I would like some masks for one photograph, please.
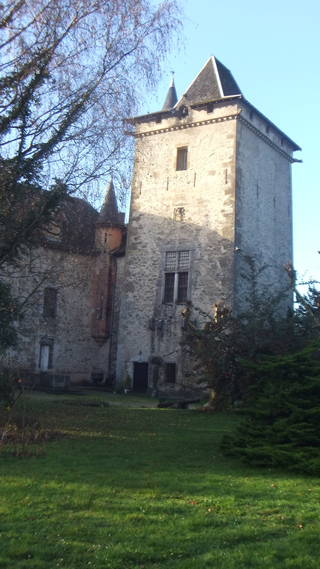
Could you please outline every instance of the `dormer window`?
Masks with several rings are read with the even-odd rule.
[[[61,239],[61,223],[59,219],[57,221],[57,219],[49,222],[47,226],[45,227],[44,232],[46,239],[53,241],[60,241]]]

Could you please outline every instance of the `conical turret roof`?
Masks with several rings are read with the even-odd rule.
[[[101,208],[97,222],[98,225],[122,225],[119,214],[118,210],[117,201],[114,188],[113,179],[111,178],[105,197],[104,202]]]
[[[172,72],[172,76],[170,86],[163,106],[162,110],[167,110],[173,108],[176,104],[178,100],[175,86],[174,81],[174,76]]]

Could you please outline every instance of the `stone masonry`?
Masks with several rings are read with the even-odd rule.
[[[15,295],[25,304],[25,317],[19,325],[19,349],[9,351],[0,363],[2,367],[29,375],[45,387],[62,387],[73,383],[96,382],[142,392],[163,394],[194,393],[197,389],[191,361],[183,347],[184,321],[181,315],[187,299],[205,313],[213,314],[213,303],[227,305],[236,313],[243,309],[248,289],[242,275],[248,269],[244,260],[247,255],[266,268],[260,279],[260,286],[281,288],[285,280],[283,265],[292,259],[291,165],[295,160],[292,153],[300,148],[246,100],[229,70],[212,55],[179,101],[172,78],[163,110],[128,120],[136,141],[129,220],[127,229],[118,208],[112,180],[99,213],[84,200],[70,198],[53,217],[48,227],[44,227],[37,246],[15,267],[8,267],[7,278]],[[289,295],[283,302],[283,311],[293,302]],[[199,313],[199,326],[204,319]]]
[[[133,389],[171,393],[195,390],[189,359],[181,346],[183,323],[181,316],[185,301],[178,293],[185,285],[184,295],[205,312],[211,312],[213,303],[219,301],[237,310],[241,305],[244,291],[241,276],[243,255],[250,255],[269,266],[264,279],[273,283],[281,282],[284,262],[292,260],[291,167],[293,151],[300,148],[244,99],[230,72],[212,56],[182,98],[177,102],[172,81],[166,102],[173,107],[133,119],[136,142],[124,280],[122,293],[118,348],[117,381],[130,383]]]

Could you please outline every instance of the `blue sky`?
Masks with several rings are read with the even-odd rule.
[[[182,95],[210,56],[214,54],[232,73],[246,98],[301,147],[303,152],[296,152],[295,157],[303,160],[303,164],[292,164],[294,225],[294,252],[295,266],[301,276],[312,277],[320,280],[320,246],[319,223],[320,206],[319,177],[320,155],[318,100],[320,96],[320,0],[269,0],[263,3],[251,0],[230,0],[223,2],[208,0],[184,0],[185,19],[184,24],[185,43],[179,53],[175,53],[168,59],[167,70],[159,87],[157,99],[150,99],[147,111],[161,110],[169,86],[171,69],[175,71],[175,81],[178,97]]]

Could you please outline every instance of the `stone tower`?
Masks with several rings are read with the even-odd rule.
[[[133,119],[136,141],[124,282],[121,304],[118,349],[117,380],[119,384],[130,381],[133,389],[144,391],[155,389],[166,393],[191,390],[193,386],[188,359],[180,346],[183,324],[181,314],[186,297],[205,312],[211,312],[213,303],[218,301],[230,305],[236,312],[242,302],[243,294],[241,259],[243,255],[251,255],[269,267],[265,277],[269,282],[280,282],[283,264],[292,258],[291,164],[295,161],[292,153],[300,148],[246,100],[242,94],[230,71],[212,55],[181,99],[177,101],[173,78],[163,110]]]

